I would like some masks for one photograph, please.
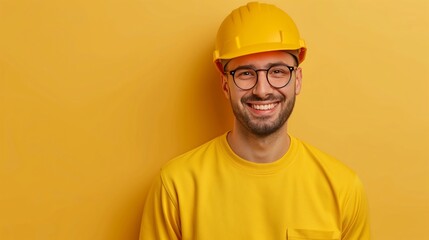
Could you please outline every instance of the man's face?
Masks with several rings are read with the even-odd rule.
[[[254,135],[264,137],[276,132],[286,126],[286,123],[294,107],[295,97],[300,93],[302,73],[300,67],[292,72],[292,78],[289,83],[285,87],[277,89],[272,87],[268,82],[266,77],[267,71],[258,71],[258,82],[251,90],[242,90],[235,85],[232,76],[228,74],[222,76],[222,85],[225,95],[230,101],[236,120],[236,127],[240,130],[247,131]],[[228,72],[242,66],[250,66],[254,69],[267,69],[274,64],[282,63],[291,66],[298,66],[295,60],[290,54],[283,51],[266,52],[253,54],[235,58],[229,61],[224,70]]]

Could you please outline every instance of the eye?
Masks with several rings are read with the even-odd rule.
[[[252,72],[248,70],[242,70],[237,72],[239,73],[237,74],[247,76],[252,75]]]
[[[273,68],[272,70],[271,68],[271,73],[278,74],[288,72],[288,70],[284,68]]]
[[[279,78],[288,77],[290,75],[290,71],[289,70],[286,66],[275,66],[270,69],[269,74],[271,77],[275,77]]]
[[[238,69],[240,70],[236,70],[235,77],[241,79],[247,79],[255,77],[256,75],[255,71],[251,69]]]

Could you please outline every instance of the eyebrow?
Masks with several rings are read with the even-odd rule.
[[[266,69],[274,65],[285,65],[289,66],[290,65],[282,61],[277,61],[279,62],[271,62],[264,65],[264,69],[265,67]],[[251,64],[246,64],[248,65],[240,65],[233,69],[241,69],[246,68],[257,69],[255,65]],[[235,71],[233,70],[224,70],[227,71]],[[292,65],[294,65],[293,63]]]

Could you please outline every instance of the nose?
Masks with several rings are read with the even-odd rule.
[[[256,84],[252,90],[253,94],[258,96],[263,99],[264,98],[268,95],[271,95],[273,92],[273,88],[269,83],[267,77],[267,72],[265,71],[259,71],[257,72],[258,76],[258,80]]]

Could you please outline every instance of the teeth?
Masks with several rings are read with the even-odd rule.
[[[269,110],[274,108],[275,104],[271,104],[259,105],[254,105],[256,104],[252,105],[252,108],[259,110]]]

